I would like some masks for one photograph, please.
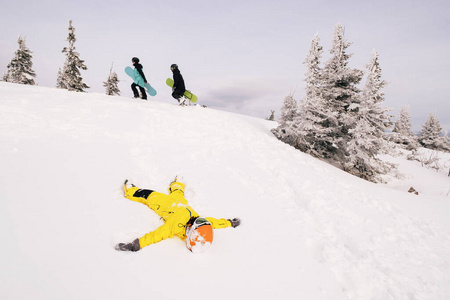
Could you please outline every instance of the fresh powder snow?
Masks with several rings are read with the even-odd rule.
[[[355,177],[280,142],[269,131],[278,125],[274,122],[197,106],[183,107],[161,102],[156,98],[145,101],[92,93],[79,93],[49,88],[0,82],[0,232],[2,239],[0,299],[198,299],[202,297],[219,299],[450,299],[450,201],[449,154],[440,153],[441,170],[423,168],[419,162],[406,160],[406,152],[400,156],[383,158],[399,165],[400,176],[385,176],[386,184],[374,184]],[[136,253],[115,251],[114,246],[120,242],[129,242],[157,228],[163,221],[147,207],[124,198],[122,187],[126,178],[139,187],[165,192],[176,174],[183,175],[188,202],[201,216],[221,218],[241,217],[242,223],[240,227],[215,230],[213,243],[206,253],[196,254],[190,252],[181,239],[175,237],[144,248]],[[420,195],[406,192],[412,185]]]

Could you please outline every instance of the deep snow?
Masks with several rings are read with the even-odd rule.
[[[200,295],[214,299],[450,299],[450,179],[447,175],[450,155],[441,153],[441,160],[447,169],[439,172],[421,167],[420,163],[406,160],[404,156],[386,158],[399,164],[403,179],[386,176],[387,184],[373,184],[352,176],[281,143],[268,131],[277,124],[264,120],[198,107],[183,107],[159,102],[157,97],[145,101],[95,94],[76,93],[41,87],[17,85],[0,82],[0,231],[3,243],[1,258],[0,299],[135,299],[145,297],[156,299],[197,299]],[[157,215],[142,205],[125,199],[121,189],[124,179],[129,178],[138,186],[165,192],[175,174],[182,174],[187,185],[186,196],[194,210],[205,216],[243,219],[241,227],[216,230],[213,244],[205,254],[191,254],[182,241],[176,237],[145,248],[136,253],[116,252],[113,246],[119,242],[128,242],[162,225]],[[406,193],[411,185],[419,191],[419,196]]]

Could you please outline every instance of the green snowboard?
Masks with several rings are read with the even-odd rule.
[[[184,96],[192,102],[194,103],[197,102],[198,99],[197,96],[190,92],[190,91],[187,90],[184,92]],[[174,82],[173,79],[169,78],[166,80],[166,84],[170,87],[173,87]]]

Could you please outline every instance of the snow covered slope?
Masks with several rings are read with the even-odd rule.
[[[268,132],[276,123],[199,107],[186,107],[98,94],[82,94],[47,88],[16,85],[0,82],[0,232],[2,239],[0,286],[0,299],[197,299],[200,295],[213,299],[450,299],[450,225],[448,221],[450,180],[445,174],[418,167],[418,163],[395,158],[405,172],[416,171],[403,181],[392,179],[388,185],[376,185],[351,176],[279,142]],[[205,253],[196,255],[189,252],[179,238],[166,240],[135,253],[116,252],[113,246],[119,242],[128,242],[160,226],[163,222],[145,206],[125,199],[121,189],[124,179],[131,179],[137,186],[165,192],[175,174],[182,174],[187,185],[186,196],[196,211],[205,216],[243,219],[241,227],[216,230],[213,246]],[[414,179],[421,178],[419,197],[405,192]]]

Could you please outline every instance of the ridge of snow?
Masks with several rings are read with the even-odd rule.
[[[42,87],[17,85],[0,82],[0,231],[4,244],[1,257],[0,294],[2,299],[84,299],[88,298],[117,299],[147,296],[156,299],[196,299],[202,295],[219,299],[448,299],[450,295],[450,262],[449,179],[445,173],[431,171],[401,157],[391,158],[407,176],[402,180],[390,178],[387,185],[369,183],[350,175],[281,143],[270,132],[275,122],[198,107],[182,107],[157,102],[153,97],[146,101],[95,94],[77,93]],[[136,186],[164,192],[177,173],[183,175],[186,185],[186,197],[193,208],[202,215],[220,218],[241,217],[242,226],[216,230],[214,242],[207,252],[196,255],[189,252],[182,241],[175,237],[147,247],[136,253],[115,252],[114,245],[119,242],[130,242],[162,224],[157,215],[144,206],[123,198],[122,183],[128,177]],[[412,183],[419,192],[419,197],[406,192]],[[442,161],[450,161],[450,155],[443,154]]]

